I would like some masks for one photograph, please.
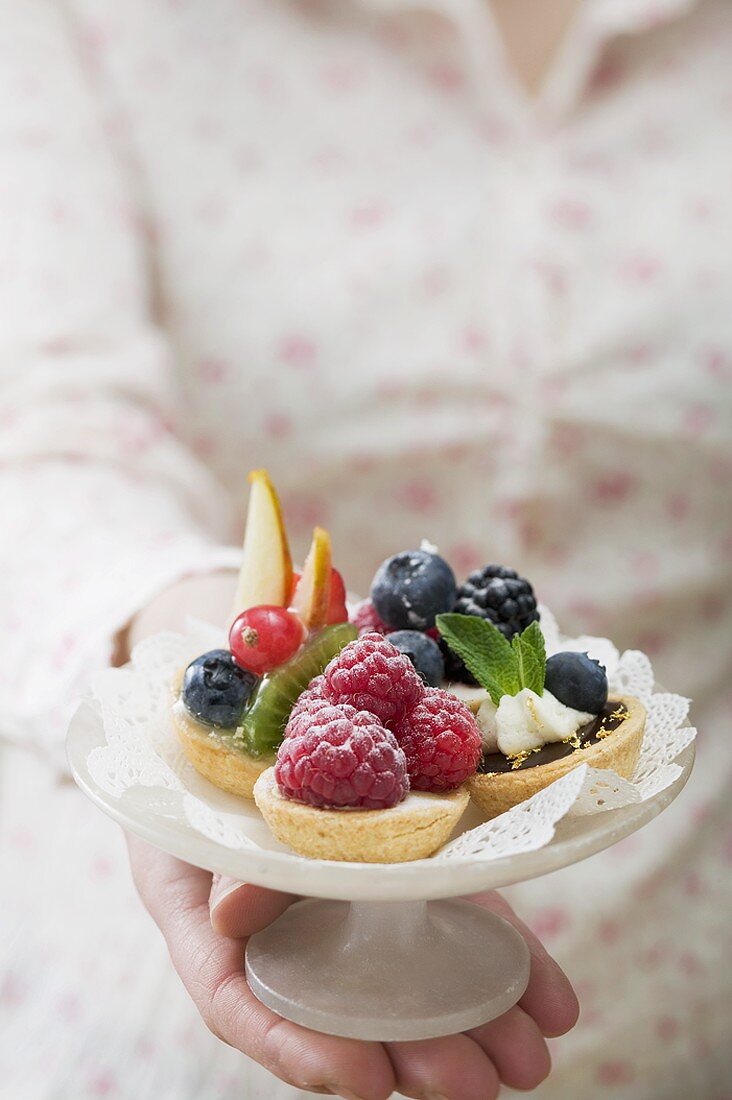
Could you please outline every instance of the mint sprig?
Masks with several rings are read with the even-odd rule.
[[[450,648],[463,662],[476,679],[489,693],[495,702],[504,694],[515,694],[520,690],[517,661],[511,645],[493,624],[474,616],[452,613],[444,613],[436,617],[436,624],[441,636]]]
[[[514,636],[511,642],[511,646],[518,663],[518,677],[522,687],[528,688],[540,696],[544,689],[546,661],[546,656],[544,638],[538,622],[532,622],[522,633]]]
[[[538,623],[533,623],[509,642],[492,622],[474,616],[455,613],[437,615],[436,624],[441,636],[449,647],[463,662],[478,682],[489,694],[494,704],[498,705],[503,695],[516,695],[524,688],[528,688],[540,696],[544,688],[546,657],[544,639]]]

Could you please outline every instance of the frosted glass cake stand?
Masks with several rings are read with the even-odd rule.
[[[268,927],[250,938],[246,951],[246,970],[250,986],[261,1001],[286,1018],[324,1033],[371,1040],[413,1040],[460,1032],[496,1018],[520,999],[529,979],[529,954],[523,939],[505,920],[459,897],[524,881],[575,863],[613,845],[657,816],[682,790],[694,764],[693,744],[677,760],[683,771],[675,782],[650,800],[592,816],[562,818],[550,843],[541,849],[490,860],[475,858],[376,865],[310,860],[299,857],[274,840],[255,807],[241,799],[241,809],[252,848],[231,849],[195,831],[185,819],[179,793],[161,789],[152,810],[149,790],[131,789],[118,798],[105,792],[93,779],[87,764],[90,752],[107,742],[99,714],[92,702],[84,702],[71,723],[67,743],[68,758],[77,784],[104,812],[128,830],[161,849],[192,864],[257,885],[305,896]],[[457,827],[455,835],[479,823],[471,808]]]

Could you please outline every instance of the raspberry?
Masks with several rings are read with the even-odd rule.
[[[326,667],[324,674],[326,696],[335,704],[347,703],[375,715],[384,726],[391,727],[419,702],[424,692],[424,686],[411,661],[381,635],[373,631],[348,644]]]
[[[409,787],[405,756],[391,732],[380,725],[373,715],[345,706],[323,707],[309,716],[301,714],[297,733],[284,739],[278,750],[275,777],[281,795],[285,798],[320,807],[387,809],[396,805],[406,797]]]
[[[438,688],[427,688],[422,700],[412,709],[395,729],[395,735],[406,756],[411,788],[416,790],[443,792],[457,787],[475,772],[482,754],[482,742],[478,726],[468,707],[453,695]]]
[[[300,726],[303,719],[307,723],[311,717],[323,708],[332,706],[329,700],[325,698],[323,693],[324,683],[323,675],[319,675],[312,680],[308,688],[298,698],[290,713],[285,730],[284,736],[287,737],[300,732]]]
[[[325,685],[324,676],[321,674],[312,679],[305,693],[302,693],[312,698],[325,698],[324,689]]]
[[[344,718],[353,719],[358,715],[363,715],[368,712],[360,712],[353,707],[347,705],[337,706],[320,697],[305,701],[303,707],[294,709],[287,724],[284,737],[301,736],[309,731],[336,718]],[[367,715],[369,724],[375,721],[373,715]],[[363,724],[363,720],[359,719],[355,724]]]
[[[379,617],[370,599],[367,599],[360,602],[354,610],[352,621],[357,627],[360,635],[375,632],[383,635],[389,632],[391,628],[385,625]]]
[[[321,673],[312,679],[305,690],[300,694],[295,703],[291,712],[292,716],[301,707],[307,710],[309,704],[326,699],[324,678]]]

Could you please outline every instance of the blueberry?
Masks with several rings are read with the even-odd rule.
[[[222,728],[235,728],[240,724],[245,707],[258,682],[258,677],[238,666],[229,650],[221,649],[208,652],[197,658],[187,667],[184,677],[182,692],[182,699],[189,712],[200,721]]]
[[[434,687],[439,686],[444,678],[445,670],[444,661],[438,644],[431,638],[417,631],[403,630],[388,634],[387,638],[393,645],[410,659],[416,670],[426,685]]]
[[[424,630],[434,626],[436,616],[441,613],[451,611],[455,602],[457,589],[454,573],[448,563],[438,555],[424,550],[413,550],[399,553],[385,560],[379,568],[374,578],[371,589],[371,598],[377,613],[384,623],[395,630]]]
[[[608,693],[608,681],[604,667],[585,653],[567,651],[558,653],[548,659],[546,665],[545,688],[561,702],[574,709],[593,714],[598,714],[606,704]]]

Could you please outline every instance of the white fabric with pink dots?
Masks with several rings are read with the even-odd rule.
[[[729,872],[732,838],[728,736],[732,650],[732,518],[729,507],[732,356],[732,68],[732,8],[726,0],[585,0],[538,101],[531,103],[511,75],[483,0],[63,0],[0,0],[0,516],[0,732],[62,771],[64,725],[88,676],[108,663],[113,635],[157,589],[183,574],[228,564],[241,531],[245,470],[267,465],[281,490],[296,557],[303,554],[313,522],[327,525],[351,589],[364,592],[380,559],[429,536],[460,574],[491,558],[526,574],[570,634],[588,632],[649,653],[662,683],[696,701],[691,716],[700,730],[697,772],[678,804],[635,837],[579,866],[509,892],[582,988],[584,1015],[578,1030],[559,1045],[554,1077],[536,1093],[543,1100],[721,1098],[730,1081]],[[134,907],[120,847],[106,823],[66,785],[43,784],[38,764],[8,748],[3,760],[3,881],[12,885],[0,914],[0,1051],[6,1089],[25,1100],[228,1097],[292,1095],[211,1039],[182,1000],[152,931]],[[90,972],[104,980],[104,1014]]]

